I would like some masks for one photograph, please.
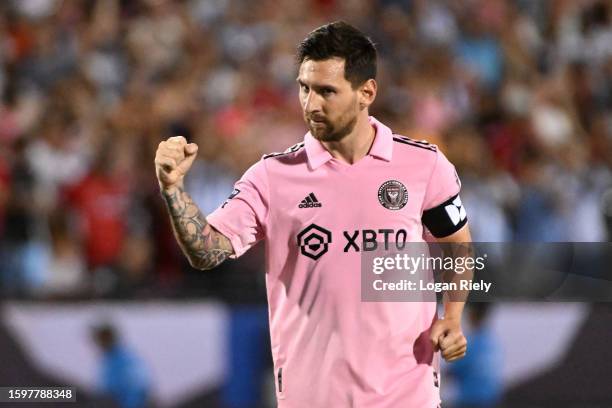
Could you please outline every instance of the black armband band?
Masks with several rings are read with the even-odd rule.
[[[440,238],[448,236],[460,230],[467,222],[467,217],[466,212],[462,204],[459,193],[441,204],[433,208],[424,211],[422,217],[422,223],[432,234],[435,238]]]

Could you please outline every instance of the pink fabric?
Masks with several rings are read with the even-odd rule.
[[[436,317],[436,304],[423,302],[360,302],[360,253],[353,250],[345,252],[346,240],[344,232],[351,234],[356,230],[405,229],[410,242],[423,242],[422,211],[437,205],[458,193],[460,187],[453,167],[438,149],[421,147],[416,143],[395,141],[391,129],[371,117],[370,122],[376,129],[376,138],[368,155],[353,165],[337,161],[311,134],[306,134],[304,144],[295,146],[292,152],[262,159],[248,170],[235,186],[240,192],[208,216],[208,222],[231,240],[237,257],[261,239],[267,240],[267,287],[272,351],[276,376],[282,367],[282,393],[276,381],[279,408],[325,408],[358,407],[363,408],[436,407],[440,401],[434,371],[438,372],[438,356],[432,349],[428,339],[429,328]],[[303,255],[298,244],[298,234],[313,223],[332,233],[326,252],[316,259]],[[397,180],[407,188],[408,201],[400,210],[388,210],[378,200],[379,187],[388,180]],[[299,208],[300,204],[311,192],[322,206]],[[361,236],[355,241],[361,246]]]

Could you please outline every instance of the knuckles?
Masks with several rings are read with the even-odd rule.
[[[162,148],[171,149],[180,149],[187,145],[187,142],[185,138],[181,136],[177,136],[179,137],[171,137],[166,140],[162,141],[158,144],[158,149],[164,149]]]

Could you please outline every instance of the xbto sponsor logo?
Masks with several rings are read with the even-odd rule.
[[[372,251],[377,250],[379,241],[383,243],[385,251],[389,249],[391,243],[394,243],[395,249],[398,250],[403,250],[406,245],[408,235],[406,230],[402,229],[397,230],[389,229],[380,229],[376,230],[370,229],[365,229],[363,230],[354,230],[353,232],[343,231],[343,235],[346,239],[346,244],[344,248],[344,252],[349,252],[352,248],[355,252],[364,251]],[[362,242],[362,246],[360,249],[358,242]],[[359,239],[361,234],[361,239]]]
[[[387,251],[392,247],[396,250],[403,250],[406,246],[408,238],[407,230],[403,229],[393,230],[395,229],[362,229],[364,230],[343,231],[343,235],[345,240],[344,252],[376,251],[381,245]],[[315,224],[311,224],[299,233],[297,237],[297,243],[300,248],[301,254],[315,260],[319,259],[321,256],[327,252],[332,241],[332,232]]]

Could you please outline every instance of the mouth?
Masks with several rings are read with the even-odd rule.
[[[319,126],[324,126],[326,124],[325,120],[318,119],[314,119],[310,118],[309,121],[312,125]]]

